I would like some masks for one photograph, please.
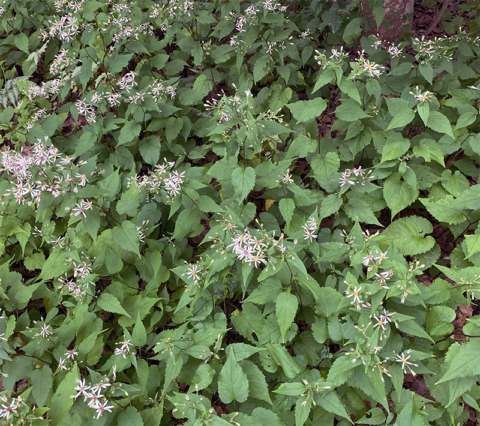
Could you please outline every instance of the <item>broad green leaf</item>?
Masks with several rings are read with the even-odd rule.
[[[143,323],[140,318],[140,316],[138,313],[137,318],[132,334],[132,344],[135,346],[141,347],[145,345],[147,342],[147,335],[145,327]]]
[[[123,70],[128,64],[133,55],[133,53],[128,53],[130,54],[122,54],[118,55],[115,57],[109,62],[108,69],[111,73],[117,73]]]
[[[126,215],[132,217],[136,216],[138,207],[140,206],[140,192],[138,187],[136,184],[132,184],[129,189],[122,194],[121,198],[118,202],[116,208],[117,212],[122,215]]]
[[[326,69],[321,71],[316,82],[314,87],[312,91],[312,93],[314,93],[321,88],[327,84],[334,78],[335,74],[333,70],[334,69],[328,68]]]
[[[212,369],[209,364],[201,363],[195,372],[191,382],[195,389],[197,385],[199,390],[204,389],[209,386],[213,379],[215,375],[215,370]]]
[[[116,313],[124,315],[131,317],[125,310],[122,306],[118,299],[113,295],[109,293],[103,292],[97,300],[97,305],[102,309],[108,312]]]
[[[294,378],[301,372],[301,368],[288,352],[285,347],[278,344],[266,344],[266,348],[277,364],[282,367],[284,372],[286,376],[290,378]]]
[[[304,101],[300,101],[290,104],[285,105],[290,109],[292,114],[299,124],[316,118],[321,115],[326,108],[327,104],[327,101],[319,97],[312,100]]]
[[[145,162],[151,165],[156,165],[159,159],[161,146],[160,142],[157,136],[152,136],[139,140],[139,150],[142,157]]]
[[[406,255],[411,255],[424,253],[431,249],[435,244],[435,240],[430,236],[425,236],[433,232],[433,226],[428,220],[422,217],[414,216],[411,216],[398,219],[388,226],[381,234],[383,238],[380,241],[381,246],[386,250],[391,243],[401,252]]]
[[[455,354],[452,358],[445,374],[437,383],[437,384],[445,382],[453,379],[467,377],[473,377],[480,374],[480,364],[478,361],[478,354],[480,350],[480,339],[472,339],[470,342],[462,344],[459,349],[452,346],[450,346],[449,352],[453,349],[457,350]]]
[[[339,87],[341,91],[356,101],[361,105],[362,103],[358,89],[354,81],[345,79],[342,79],[339,84]]]
[[[451,195],[446,195],[444,199],[441,199],[435,202],[429,201],[426,199],[419,199],[426,208],[430,214],[435,217],[438,221],[447,223],[451,225],[459,224],[465,222],[467,219],[463,212],[463,208],[461,204],[456,201]]]
[[[472,235],[466,235],[465,238],[467,248],[468,252],[467,256],[464,258],[466,259],[470,258],[473,254],[480,252],[480,234],[477,229],[476,233]]]
[[[304,426],[306,421],[308,418],[311,409],[312,401],[312,397],[308,395],[298,398],[295,407],[295,426]]]
[[[431,129],[439,133],[443,133],[450,136],[454,138],[450,122],[447,117],[438,111],[430,111],[427,126]]]
[[[19,34],[15,35],[13,39],[14,41],[15,46],[20,50],[27,54],[29,54],[29,47],[28,49],[29,44],[29,40],[27,36],[24,32],[20,32]]]
[[[134,253],[140,257],[139,246],[139,240],[138,231],[135,225],[130,221],[125,221],[119,226],[115,226],[112,230],[112,235],[114,242],[124,249]]]
[[[472,112],[467,112],[463,114],[462,114],[457,121],[457,123],[455,129],[456,130],[467,127],[474,123],[477,117],[477,114]]]
[[[218,390],[219,396],[223,403],[227,404],[233,401],[243,402],[247,400],[249,393],[249,384],[247,376],[238,363],[234,355],[234,351],[230,351],[226,361],[219,375],[218,386]]]
[[[123,268],[123,263],[121,258],[113,249],[108,246],[106,246],[104,250],[105,250],[105,265],[109,274],[114,274],[121,271]]]
[[[285,343],[285,336],[293,321],[297,312],[298,306],[298,300],[296,296],[290,293],[290,287],[289,290],[278,295],[276,302],[276,315],[279,325],[283,343]]]
[[[344,121],[351,122],[359,120],[363,118],[368,118],[369,116],[356,102],[352,100],[351,102],[347,101],[343,102],[340,106],[335,109],[335,115],[340,119]]]
[[[316,175],[321,176],[327,176],[332,174],[336,172],[340,165],[340,160],[337,153],[333,152],[328,152],[325,157],[318,154],[312,157],[311,164],[313,170]]]
[[[427,314],[426,323],[426,330],[430,335],[437,336],[443,336],[453,331],[454,327],[452,322],[456,317],[455,311],[451,308],[447,306],[434,306],[429,309]]]
[[[391,174],[384,183],[383,192],[384,198],[391,211],[391,216],[392,218],[399,212],[410,205],[417,199],[418,191],[413,188],[406,182],[402,180],[399,173]]]
[[[424,160],[429,163],[432,159],[436,161],[444,167],[445,167],[444,156],[440,148],[437,143],[433,139],[429,139],[425,138],[420,141],[420,145],[413,148],[413,154],[418,157],[421,156],[426,159]]]
[[[119,426],[144,426],[143,420],[140,414],[136,408],[132,406],[129,406],[119,414],[117,422]]]
[[[408,150],[410,146],[410,141],[403,138],[401,133],[392,133],[388,138],[383,148],[382,154],[382,158],[381,163],[391,160],[395,160],[403,156]]]
[[[273,279],[267,279],[253,290],[253,292],[243,301],[259,304],[263,304],[275,301],[277,295],[282,292],[282,287],[280,281]]]
[[[128,143],[132,141],[139,136],[141,129],[141,125],[134,120],[130,120],[123,126],[120,132],[118,140],[117,147]]]
[[[234,182],[234,189],[236,193],[240,198],[240,201],[243,201],[252,190],[255,184],[256,175],[255,174],[255,170],[251,167],[242,168],[240,167],[236,167],[232,174],[232,182]]]
[[[76,385],[76,380],[78,377],[78,371],[76,365],[67,373],[54,392],[49,402],[50,411],[48,413],[48,417],[50,420],[52,425],[58,425],[65,417],[74,403],[72,396],[74,396],[76,392],[74,388]]]
[[[406,109],[403,109],[395,115],[386,130],[388,131],[388,130],[405,127],[408,124],[415,118],[415,113],[412,109],[408,108],[404,108]]]
[[[419,65],[419,69],[421,74],[425,79],[428,83],[432,84],[433,76],[433,69],[431,64],[425,61],[422,61]]]
[[[334,194],[330,194],[322,201],[320,211],[320,219],[330,216],[330,215],[335,213],[339,210],[343,203],[343,199],[339,196]]]
[[[252,398],[264,401],[272,405],[272,401],[269,395],[269,389],[264,375],[260,368],[252,362],[248,360],[245,360],[240,363],[241,368],[245,373],[247,377],[249,385],[249,398]]]
[[[110,200],[114,199],[120,188],[120,177],[117,169],[116,171],[112,173],[105,179],[100,181],[99,186],[102,191],[102,195],[105,199]]]
[[[197,205],[200,210],[204,212],[224,212],[224,211],[213,199],[208,196],[202,194],[199,198]]]
[[[179,134],[182,129],[184,125],[184,121],[181,118],[169,117],[166,124],[165,135],[166,139],[168,143],[172,143]]]
[[[291,383],[283,383],[274,391],[272,392],[277,393],[282,395],[293,396],[299,396],[303,394],[305,392],[306,388],[304,384],[299,382],[293,382]]]
[[[264,77],[268,74],[267,63],[268,59],[268,55],[262,55],[256,60],[254,65],[253,72],[254,82],[257,83]]]
[[[412,320],[406,320],[408,321],[403,321],[398,323],[398,328],[399,330],[412,336],[417,336],[429,340],[433,343],[435,343],[435,342],[430,336],[416,321]]]
[[[354,221],[359,222],[370,224],[374,224],[382,226],[374,214],[371,208],[366,201],[360,198],[355,197],[350,199],[344,207],[346,213],[348,217]]]
[[[32,393],[36,403],[39,406],[44,406],[47,399],[52,389],[53,384],[52,373],[51,368],[47,365],[43,365],[41,369],[35,369],[30,377],[32,382]]]
[[[292,219],[295,208],[295,204],[292,198],[282,198],[279,203],[279,208],[282,215],[285,220],[286,224],[287,228],[288,227]]]

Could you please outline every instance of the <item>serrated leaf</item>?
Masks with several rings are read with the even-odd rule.
[[[268,56],[266,55],[261,55],[255,62],[253,69],[253,73],[254,81],[255,83],[259,82],[262,78],[266,76],[268,72],[267,66]]]
[[[399,212],[410,205],[417,199],[418,191],[413,188],[406,182],[401,179],[399,173],[394,173],[384,182],[383,193],[385,201],[390,209],[392,218]]]
[[[247,400],[249,393],[249,384],[247,376],[238,363],[236,359],[233,351],[230,351],[226,362],[219,375],[218,386],[218,390],[219,396],[223,403],[227,404],[233,401],[243,402]]]
[[[467,377],[473,377],[480,374],[480,364],[478,361],[478,354],[480,350],[480,339],[472,339],[470,342],[462,344],[455,354],[456,355],[452,358],[445,374],[436,384],[439,384],[453,379]]]
[[[465,259],[467,259],[473,255],[474,254],[480,252],[480,234],[477,229],[477,232],[473,235],[466,235],[465,238],[468,253]]]
[[[314,93],[321,88],[327,84],[332,80],[335,75],[335,74],[333,70],[334,69],[328,68],[321,72],[318,78],[312,91],[312,93]]]
[[[346,213],[348,217],[352,219],[353,221],[382,226],[374,214],[371,208],[366,201],[360,198],[355,197],[350,199],[344,207]]]
[[[352,101],[348,102],[348,101],[344,102],[338,107],[337,107],[335,111],[335,115],[340,119],[344,121],[351,122],[370,117],[356,102],[352,100]]]
[[[120,413],[117,420],[118,426],[144,426],[143,420],[140,414],[136,408],[132,406],[128,406],[127,408]]]
[[[118,140],[117,147],[128,143],[132,141],[139,136],[141,129],[141,125],[134,120],[130,120],[123,126],[120,132]]]
[[[125,310],[122,306],[118,299],[113,295],[109,293],[103,292],[97,300],[97,305],[102,309],[108,312],[120,314],[130,317],[130,315]]]
[[[424,253],[432,248],[436,241],[430,236],[425,236],[433,231],[433,226],[428,220],[422,217],[414,216],[402,218],[395,221],[386,228],[382,233],[382,239],[379,243],[386,249],[392,243],[402,254],[411,255]]]
[[[273,404],[269,395],[269,389],[264,375],[262,371],[252,362],[248,360],[245,360],[240,363],[241,368],[245,373],[247,377],[249,385],[249,398],[252,398],[264,401],[270,404]]]
[[[452,131],[450,122],[447,117],[438,111],[430,111],[427,126],[428,127],[436,132],[446,134],[454,138],[453,132]]]
[[[215,375],[215,370],[212,369],[209,364],[202,363],[197,369],[192,379],[192,386],[198,385],[198,389],[200,390],[204,389],[209,386],[213,379]]]
[[[137,314],[137,318],[132,334],[132,344],[135,346],[141,347],[145,345],[147,342],[147,335],[145,327],[143,323],[140,318],[140,314]]]
[[[52,389],[53,384],[52,371],[48,365],[43,365],[41,369],[37,369],[33,371],[30,377],[32,382],[32,393],[36,403],[39,407],[44,406],[47,399]]]
[[[415,118],[415,113],[412,109],[408,108],[404,108],[406,109],[403,109],[395,115],[386,130],[388,131],[388,130],[405,127],[408,124]]]
[[[297,123],[300,123],[315,119],[316,118],[321,115],[326,108],[327,104],[327,101],[319,97],[312,100],[304,101],[300,101],[290,104],[285,105],[290,109],[292,114],[297,121]]]
[[[279,325],[283,343],[285,343],[285,336],[293,321],[298,308],[298,300],[296,296],[290,293],[290,288],[288,291],[283,293],[279,294],[276,300],[276,314],[277,320]]]
[[[392,133],[388,138],[383,148],[382,153],[382,158],[381,163],[391,160],[395,160],[404,155],[408,150],[410,146],[410,141],[402,137],[401,133]]]
[[[138,231],[134,223],[130,221],[125,221],[119,226],[115,226],[112,230],[112,235],[114,242],[124,249],[132,252],[140,256],[139,247],[139,240]]]
[[[332,174],[336,172],[340,165],[340,160],[336,152],[328,152],[325,157],[318,154],[312,157],[311,164],[313,170],[316,175],[321,176],[327,176]]]
[[[430,201],[426,199],[419,199],[426,208],[430,214],[435,217],[438,221],[447,223],[451,225],[459,224],[464,222],[467,220],[465,215],[463,212],[463,206],[455,200],[453,196],[447,194],[444,199],[441,199],[435,202]]]
[[[282,215],[285,220],[286,224],[287,228],[288,227],[292,219],[295,208],[295,204],[292,198],[282,198],[279,203],[279,208]]]
[[[343,202],[342,198],[337,195],[333,194],[330,194],[323,200],[321,205],[320,212],[320,219],[330,216],[330,215],[335,213],[339,210],[343,203]]]
[[[71,397],[75,395],[76,380],[78,377],[78,372],[76,364],[65,376],[53,394],[49,402],[50,411],[48,413],[48,417],[50,420],[52,425],[58,425],[65,417],[74,403],[74,399]]]
[[[240,167],[236,167],[232,174],[232,182],[234,182],[234,187],[235,193],[239,196],[241,201],[243,201],[254,187],[255,183],[256,176],[255,171],[252,167],[248,167],[244,169]]]
[[[473,122],[474,123],[477,117],[477,113],[471,112],[467,112],[463,114],[462,114],[457,121],[457,123],[455,129],[456,130],[466,127],[470,126]]]

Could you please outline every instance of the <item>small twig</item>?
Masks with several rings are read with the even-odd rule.
[[[444,0],[443,3],[442,7],[438,13],[430,26],[427,30],[427,31],[422,35],[427,36],[436,28],[444,14],[447,8],[451,2],[451,0]]]

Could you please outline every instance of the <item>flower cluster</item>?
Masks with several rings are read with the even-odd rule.
[[[366,180],[374,178],[372,174],[371,176],[372,170],[370,170],[366,173],[363,171],[361,166],[353,169],[346,169],[342,174],[340,181],[340,185],[341,187],[347,184],[354,185],[356,184],[365,185]]]
[[[124,340],[121,342],[115,344],[120,345],[122,345],[120,347],[116,348],[115,347],[114,353],[115,355],[119,355],[123,356],[124,359],[126,359],[126,355],[130,353],[130,346],[134,346],[130,343],[130,340],[127,340],[125,337]]]
[[[152,201],[155,195],[160,193],[160,189],[164,189],[169,197],[174,197],[179,194],[181,190],[181,186],[184,182],[183,177],[184,179],[185,172],[180,173],[178,172],[170,172],[168,177],[166,177],[166,172],[174,166],[176,162],[168,162],[165,157],[164,164],[156,165],[153,172],[148,175],[144,175],[140,177],[136,175],[131,178],[127,181],[127,187],[130,187],[133,182],[140,188],[147,190],[147,201]]]
[[[412,90],[408,93],[415,97],[416,101],[420,103],[421,104],[425,103],[426,101],[428,102],[432,100],[433,95],[431,92],[427,91],[423,93],[420,91],[418,86],[417,87],[416,85],[414,93]]]
[[[4,394],[0,398],[1,402],[0,415],[0,419],[4,418],[5,420],[10,421],[14,417],[20,416],[19,415],[18,411],[21,406],[21,404],[25,404],[25,403],[20,395],[18,398],[12,398],[10,402]]]
[[[353,70],[349,77],[351,79],[356,78],[360,76],[365,75],[372,77],[378,77],[382,74],[385,69],[382,65],[372,62],[365,58],[365,53],[363,49],[357,62],[353,62],[350,64]]]
[[[78,18],[71,15],[67,13],[58,20],[56,21],[49,21],[50,24],[49,31],[43,31],[40,37],[44,40],[49,38],[53,38],[58,35],[61,40],[68,42],[72,41],[76,35],[80,33],[79,28],[77,24]]]
[[[310,241],[311,242],[319,236],[314,234],[316,231],[318,226],[318,222],[312,217],[310,217],[309,221],[304,225],[302,227],[304,230],[304,238],[305,240],[309,239]]]
[[[112,384],[104,382],[100,382],[94,386],[89,386],[85,384],[85,379],[80,380],[78,379],[75,381],[79,384],[73,389],[78,392],[73,398],[78,398],[79,396],[83,396],[85,401],[89,400],[88,406],[96,410],[97,412],[97,419],[102,415],[104,411],[111,412],[112,406],[108,406],[108,401],[105,397],[101,392]],[[100,400],[105,399],[103,403]]]
[[[267,265],[266,256],[266,251],[268,247],[263,236],[259,237],[251,234],[249,230],[245,228],[244,233],[236,234],[235,232],[232,237],[234,241],[226,248],[231,248],[232,252],[236,255],[239,260],[242,260],[247,263],[253,263],[257,269],[262,264]]]

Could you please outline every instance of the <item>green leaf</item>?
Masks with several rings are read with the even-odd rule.
[[[132,406],[128,406],[127,408],[120,413],[117,420],[118,426],[144,426],[143,420],[140,414],[136,408]]]
[[[361,30],[362,19],[358,18],[354,18],[356,19],[351,20],[345,28],[343,35],[343,39],[347,44],[352,45],[354,44],[356,39],[361,33],[362,29]]]
[[[463,114],[462,114],[457,121],[457,123],[455,129],[456,130],[466,127],[467,127],[474,123],[477,117],[477,113],[471,112],[467,112]]]
[[[256,178],[255,171],[252,167],[248,167],[244,169],[240,167],[236,167],[232,174],[232,182],[234,182],[234,188],[235,192],[240,198],[240,203],[244,200],[254,187]]]
[[[322,201],[320,211],[320,219],[330,216],[330,215],[335,213],[339,210],[343,203],[343,199],[339,196],[334,194],[330,194]]]
[[[413,148],[413,154],[418,157],[421,156],[426,159],[424,160],[429,163],[432,159],[436,161],[444,167],[445,167],[444,156],[437,142],[432,139],[425,138],[420,141],[420,145]]]
[[[259,304],[263,304],[275,301],[277,295],[281,293],[282,289],[281,283],[276,279],[267,279],[253,290],[253,292],[243,301]]]
[[[104,199],[109,200],[113,200],[119,191],[120,189],[120,177],[117,169],[115,172],[111,173],[108,177],[104,179],[99,182],[99,186],[102,191],[102,195]]]
[[[415,113],[412,109],[408,108],[404,108],[406,109],[403,109],[395,115],[386,130],[388,131],[388,130],[405,127],[408,124],[415,118]]]
[[[203,212],[218,212],[220,213],[225,211],[213,200],[213,199],[206,195],[201,195],[199,198],[197,205],[199,209]]]
[[[425,330],[414,320],[406,320],[408,321],[403,321],[398,323],[398,328],[399,330],[412,336],[417,336],[429,340],[433,343],[436,343],[435,342]]]
[[[339,87],[341,91],[356,101],[361,105],[362,103],[358,89],[354,81],[350,80],[342,79],[339,84]]]
[[[428,83],[432,84],[433,76],[433,69],[431,64],[427,62],[423,61],[419,64],[419,69],[421,74],[425,79]]]
[[[343,102],[340,106],[335,109],[335,115],[340,119],[344,121],[351,122],[370,117],[366,112],[362,110],[360,106],[355,101],[351,100],[352,101],[347,101]]]
[[[289,289],[285,292],[279,294],[276,301],[276,314],[277,320],[279,325],[282,338],[282,342],[285,343],[285,336],[293,321],[298,308],[298,300],[296,296],[291,294]]]
[[[197,235],[201,233],[203,229],[203,226],[200,222],[200,218],[201,218],[199,209],[192,210],[186,207],[178,216],[175,224],[175,228],[173,236],[174,239],[179,240],[183,239],[188,235]]]
[[[288,227],[293,217],[293,215],[295,208],[295,204],[292,198],[282,198],[279,203],[279,208],[282,215],[285,220],[286,224],[287,228]]]
[[[80,83],[81,83],[84,91],[93,74],[93,61],[89,58],[83,58],[81,67],[80,72]]]
[[[248,360],[245,360],[240,363],[240,365],[247,377],[249,385],[249,398],[252,398],[264,401],[270,404],[273,404],[271,399],[269,395],[269,389],[264,375],[262,371],[252,362]]]
[[[234,351],[230,351],[226,362],[219,375],[218,386],[218,390],[219,396],[223,403],[227,404],[233,401],[244,402],[247,400],[249,393],[249,384],[247,376],[238,363],[235,357]]]
[[[32,393],[36,403],[39,406],[44,406],[47,399],[52,389],[53,384],[52,373],[51,368],[47,365],[43,365],[41,369],[35,369],[32,373],[30,377],[32,382]]]
[[[319,97],[312,100],[304,101],[300,101],[290,104],[285,105],[290,109],[292,114],[297,121],[297,123],[300,123],[315,119],[316,118],[321,115],[326,108],[327,104],[327,101]]]
[[[145,162],[151,165],[156,165],[159,159],[161,146],[160,142],[157,136],[152,136],[139,140],[139,150],[141,155]]]
[[[295,426],[304,426],[307,419],[311,410],[312,400],[311,396],[305,396],[298,398],[295,407]]]
[[[141,129],[141,125],[134,120],[130,120],[123,126],[120,132],[118,140],[117,147],[128,143],[132,141],[139,136]]]
[[[332,80],[335,75],[334,70],[330,68],[324,69],[326,70],[321,71],[316,82],[314,87],[312,91],[312,93],[314,93],[321,88],[327,84]]]
[[[20,50],[27,54],[29,54],[29,40],[25,33],[24,32],[20,32],[20,33],[14,36],[13,38],[15,46]]]
[[[268,55],[262,55],[256,60],[254,65],[253,72],[254,82],[257,83],[264,77],[268,74],[267,63],[268,59]]]
[[[138,232],[136,227],[134,223],[130,221],[125,221],[119,226],[115,226],[112,230],[112,236],[115,243],[124,249],[134,253],[140,257],[139,246],[139,241]]]
[[[202,363],[197,369],[194,374],[191,384],[195,389],[197,384],[199,390],[204,389],[209,386],[215,376],[215,372],[209,364]]]
[[[299,382],[294,382],[290,383],[281,383],[277,390],[272,391],[281,395],[292,396],[298,396],[302,395],[305,391],[306,389],[305,385]]]
[[[408,255],[412,255],[424,253],[433,248],[435,241],[432,236],[425,236],[433,231],[433,226],[428,220],[422,217],[414,216],[411,216],[398,219],[391,224],[382,232],[381,236],[383,237],[380,241],[381,246],[385,249],[392,243],[402,254]]]
[[[123,263],[121,258],[113,249],[108,246],[105,246],[105,265],[109,274],[113,275],[114,274],[121,271],[123,268]]]
[[[382,226],[374,214],[371,208],[366,201],[360,198],[355,197],[350,199],[344,207],[346,213],[348,217],[355,221],[370,224],[374,224]]]
[[[48,416],[53,426],[59,425],[66,416],[75,401],[72,397],[76,392],[74,388],[76,385],[76,380],[78,377],[78,373],[76,364],[65,376],[53,394],[49,402],[50,411],[48,412]]]
[[[468,253],[465,259],[467,259],[473,255],[474,254],[480,252],[480,234],[478,230],[478,228],[476,232],[474,235],[466,235],[465,238]]]
[[[382,158],[381,163],[391,160],[395,160],[399,158],[405,154],[408,150],[410,146],[410,141],[402,137],[401,133],[396,132],[391,134],[388,138],[383,148],[382,153]]]
[[[336,152],[328,152],[325,157],[318,154],[312,157],[311,164],[313,170],[316,175],[321,176],[328,176],[336,172],[340,165],[340,160]]]
[[[428,117],[427,127],[428,127],[436,132],[446,134],[454,138],[450,122],[447,117],[438,111],[430,111],[429,118]]]
[[[138,187],[136,184],[132,184],[129,189],[122,194],[121,198],[118,202],[116,208],[117,212],[121,215],[127,214],[125,215],[132,217],[136,216],[138,207],[140,206],[140,192]]]
[[[137,314],[137,318],[132,334],[132,341],[133,345],[140,347],[144,346],[147,342],[147,336],[145,327],[143,323],[140,318],[140,314]]]
[[[97,305],[102,309],[108,312],[120,314],[124,315],[130,318],[130,316],[124,309],[119,301],[116,297],[109,293],[103,292],[97,300]]]
[[[430,335],[437,336],[443,336],[453,331],[454,327],[452,322],[456,317],[455,311],[451,308],[446,306],[434,306],[429,309],[427,314],[426,323],[426,330]]]
[[[14,108],[10,106],[9,106],[0,113],[0,123],[3,124],[9,124],[12,119],[14,115]]]
[[[128,64],[133,55],[133,53],[128,53],[130,54],[122,54],[118,55],[109,63],[108,68],[109,72],[113,73],[117,73],[123,70]]]
[[[430,214],[435,217],[438,221],[447,223],[453,225],[462,223],[466,221],[466,217],[463,211],[463,206],[455,200],[453,196],[447,194],[444,199],[441,199],[435,202],[428,201],[427,199],[419,199],[426,208]]]
[[[456,378],[473,377],[480,374],[480,364],[478,361],[478,354],[480,350],[480,339],[472,339],[470,342],[462,344],[459,349],[454,346],[450,346],[448,353],[454,349],[457,351],[452,358],[445,374],[436,384],[439,384]]]
[[[277,364],[282,367],[286,376],[293,379],[301,372],[301,368],[288,352],[285,347],[278,344],[266,344],[266,348]]]
[[[418,191],[410,186],[408,183],[402,180],[399,173],[394,173],[384,182],[383,193],[385,201],[390,209],[392,218],[399,212],[410,205],[417,199]]]

